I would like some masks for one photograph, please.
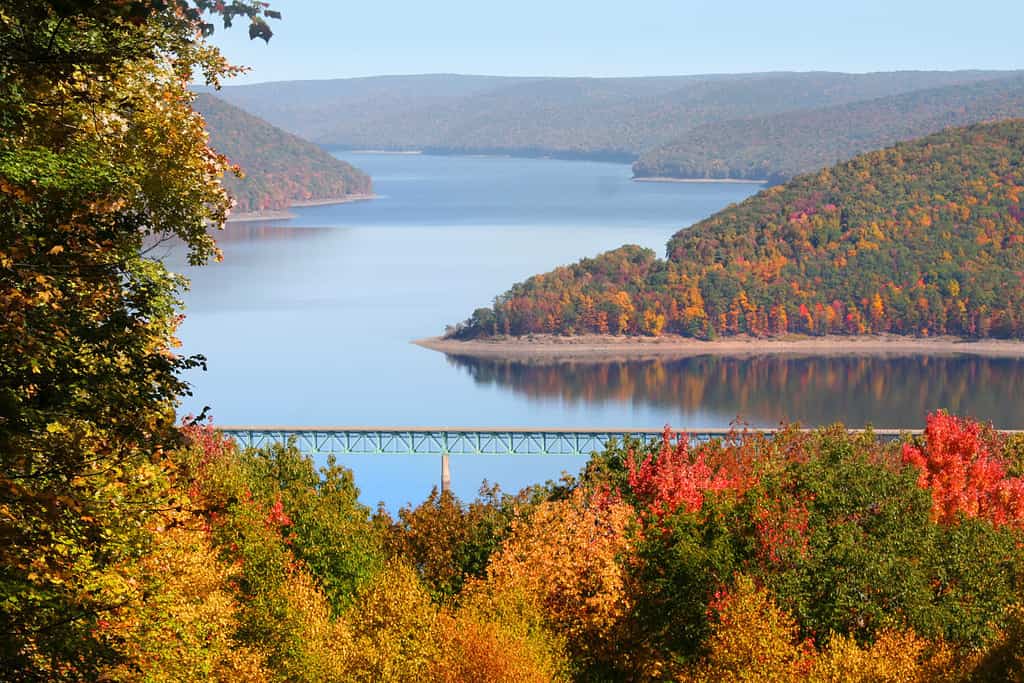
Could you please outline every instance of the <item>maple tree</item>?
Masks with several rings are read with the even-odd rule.
[[[992,429],[976,422],[939,412],[929,416],[922,442],[904,444],[902,452],[903,461],[920,469],[919,485],[931,491],[933,499],[933,516],[942,523],[955,523],[960,516],[985,518],[998,525],[1008,524],[1024,526],[1024,477],[1008,475],[1010,463],[1003,453],[1005,439]]]
[[[837,426],[805,432],[790,427],[767,437],[737,429],[725,439],[694,445],[667,430],[663,440],[647,445],[634,440],[607,445],[579,474],[507,497],[488,490],[469,505],[435,494],[396,521],[315,489],[313,462],[288,446],[242,451],[208,425],[189,424],[168,485],[182,503],[150,519],[151,552],[127,560],[118,577],[139,597],[112,610],[96,623],[96,637],[115,653],[97,672],[103,680],[129,680],[139,670],[151,679],[354,680],[530,681],[551,680],[1003,680],[1019,671],[1020,587],[1024,581],[1020,527],[978,515],[936,520],[931,492],[919,484],[920,467],[903,461],[904,447],[924,447],[925,439],[887,445]],[[360,546],[386,549],[390,557],[366,560],[368,572],[357,584],[329,546],[333,536],[362,559]],[[961,432],[988,435],[986,428],[958,418],[957,429],[935,430],[928,443],[954,447],[963,443]],[[332,519],[335,506],[348,521],[328,536],[296,533],[303,521]],[[323,488],[352,495],[350,473],[322,472]],[[1019,466],[1013,438],[999,444],[1011,468]],[[672,496],[680,480],[695,482],[682,497]],[[475,551],[443,552],[450,541]],[[336,600],[338,586],[349,586],[342,602]]]
[[[415,508],[408,506],[399,511],[397,520],[381,519],[389,525],[385,544],[391,553],[411,561],[434,598],[441,602],[458,594],[467,580],[484,576],[491,554],[497,549],[507,533],[518,506],[525,502],[519,497],[501,495],[499,488],[486,486],[481,489],[481,497],[465,506],[452,494],[434,489],[424,502]]]

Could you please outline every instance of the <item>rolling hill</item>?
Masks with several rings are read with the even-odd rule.
[[[276,127],[208,93],[198,93],[193,106],[205,118],[211,146],[243,169],[245,178],[229,175],[224,178],[224,185],[236,202],[236,210],[243,212],[286,208],[294,202],[343,198],[349,196],[370,194],[373,186],[370,177],[349,164],[334,157],[320,147]]]
[[[794,111],[766,117],[712,123],[694,128],[681,139],[646,152],[633,164],[636,177],[728,178],[776,181],[825,167],[863,152],[922,136],[950,127],[1024,116],[1024,78],[1015,77],[925,90],[826,108]]]
[[[763,191],[675,234],[668,244],[668,259],[660,259],[650,250],[630,245],[527,280],[497,298],[493,308],[479,308],[454,334],[462,338],[503,334],[554,333],[676,334],[708,339],[723,335],[846,334],[954,335],[967,338],[1024,338],[1024,119],[952,129],[868,154]]]

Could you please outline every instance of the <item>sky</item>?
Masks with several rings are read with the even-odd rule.
[[[214,39],[233,63],[251,66],[251,72],[234,83],[282,80],[338,78],[390,74],[453,73],[541,76],[627,76],[795,70],[823,70],[857,72],[893,70],[1006,69],[1024,68],[1024,0],[733,0],[520,0],[493,4],[476,0],[270,0],[271,7],[282,12],[283,20],[270,22],[275,33],[269,44],[249,40],[244,26],[218,31]]]

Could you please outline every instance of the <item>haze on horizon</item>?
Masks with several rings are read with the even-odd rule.
[[[517,3],[486,6],[467,0],[442,0],[428,4],[399,0],[377,3],[338,3],[325,0],[273,0],[272,7],[282,12],[283,20],[271,22],[275,34],[269,45],[249,40],[243,27],[216,33],[215,40],[234,63],[251,66],[251,72],[231,82],[237,84],[284,80],[343,78],[389,74],[457,73],[520,76],[579,76],[612,77],[779,71],[826,71],[859,72],[905,70],[1024,69],[1024,51],[1020,50],[1019,31],[1024,22],[1024,4],[1016,0],[978,0],[969,7],[946,0],[860,0],[855,3],[823,3],[813,0],[788,0],[780,3],[718,2],[707,0],[642,0],[634,3],[522,0]]]

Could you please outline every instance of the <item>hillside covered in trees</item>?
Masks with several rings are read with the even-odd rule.
[[[287,208],[292,202],[341,198],[351,195],[363,195],[372,193],[372,183],[369,176],[347,163],[332,156],[318,146],[278,128],[208,93],[198,93],[193,106],[205,119],[210,138],[210,146],[227,157],[232,163],[241,167],[245,177],[239,178],[230,173],[224,177],[224,186],[236,203],[236,210],[244,212]]]
[[[1010,77],[1012,72],[960,71],[956,72],[896,72],[857,74],[822,72],[791,72],[637,78],[518,78],[448,75],[396,76],[320,81],[300,81],[225,87],[218,95],[282,128],[320,144],[369,149],[416,149],[440,153],[486,153],[635,160],[646,151],[674,142],[700,126],[848,104],[928,89]]]
[[[844,334],[893,333],[902,335],[1023,338],[1024,329],[1024,119],[954,129],[869,154],[764,191],[672,236],[664,261],[649,250],[631,245],[531,278],[496,298],[493,308],[479,309],[452,333],[458,337],[537,333],[677,334],[707,339],[722,335]]]
[[[864,152],[925,135],[950,127],[1024,116],[1024,78],[1017,77],[930,89],[825,108],[795,111],[764,117],[718,122],[696,127],[679,140],[643,153],[633,166],[636,177],[725,178],[777,181],[822,168]]]

